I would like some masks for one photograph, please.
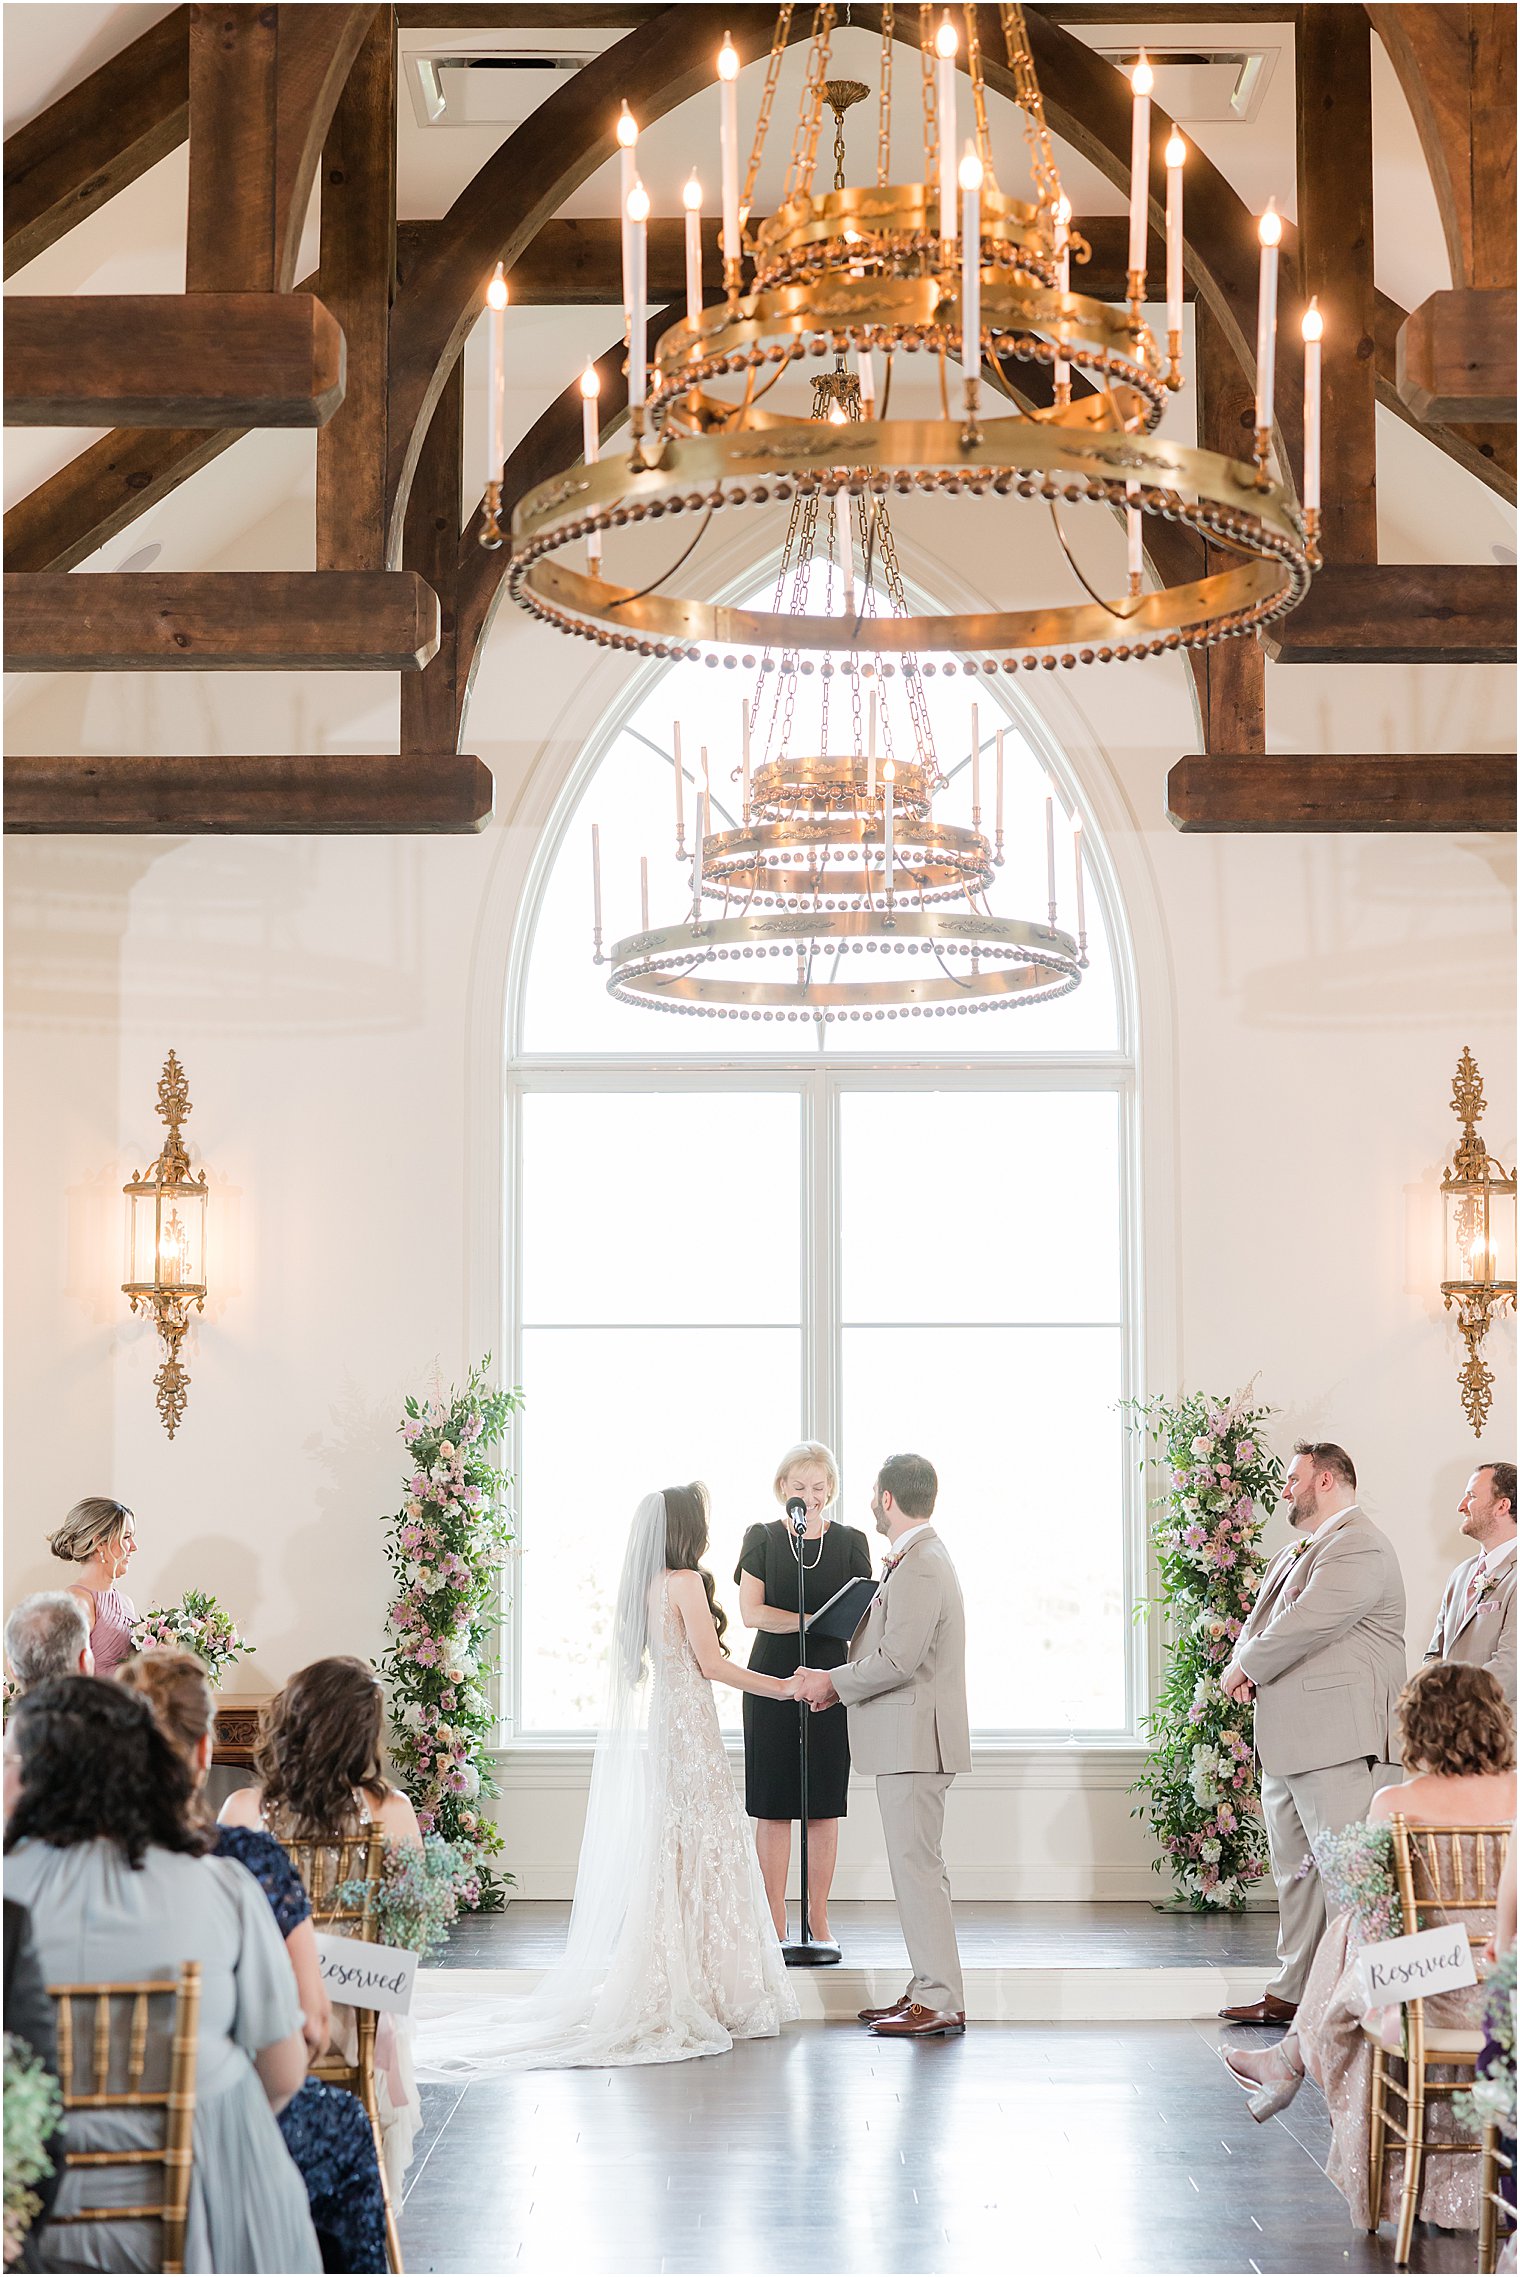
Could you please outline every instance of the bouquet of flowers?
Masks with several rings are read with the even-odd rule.
[[[387,1552],[398,1587],[386,1620],[392,1641],[380,1663],[391,1691],[392,1766],[416,1805],[422,1830],[470,1852],[477,1861],[477,1908],[496,1911],[505,1901],[504,1878],[486,1862],[503,1848],[500,1831],[483,1805],[496,1791],[492,1760],[496,1724],[488,1691],[498,1616],[499,1577],[512,1537],[507,1499],[512,1479],[492,1461],[520,1395],[487,1387],[488,1355],[461,1390],[425,1403],[408,1397],[401,1434],[411,1460],[401,1508],[388,1522]]]
[[[1392,1828],[1386,1823],[1353,1822],[1342,1829],[1320,1835],[1314,1842],[1312,1865],[1318,1868],[1330,1912],[1349,1912],[1356,1916],[1364,1942],[1379,1943],[1404,1935],[1402,1908],[1393,1873]],[[1306,1859],[1300,1873],[1310,1872],[1312,1863]]]
[[[1250,1610],[1263,1572],[1259,1533],[1281,1489],[1282,1466],[1262,1435],[1270,1409],[1249,1406],[1244,1392],[1229,1400],[1194,1393],[1175,1401],[1126,1402],[1137,1425],[1143,1426],[1169,1479],[1150,1533],[1161,1587],[1154,1601],[1168,1622],[1167,1662],[1156,1707],[1144,1724],[1152,1748],[1136,1790],[1149,1798],[1134,1814],[1147,1816],[1161,1847],[1155,1870],[1170,1868],[1180,1894],[1194,1911],[1243,1907],[1248,1885],[1266,1872],[1266,1847],[1254,1772],[1251,1709],[1226,1698],[1219,1681]]]
[[[132,1649],[137,1653],[155,1647],[175,1647],[192,1653],[204,1663],[214,1687],[228,1668],[254,1652],[212,1594],[190,1589],[178,1605],[153,1610],[139,1618],[131,1630]]]
[[[27,2043],[6,2033],[3,2042],[4,2227],[4,2259],[7,2266],[19,2259],[27,2232],[40,2204],[30,2185],[54,2171],[45,2146],[59,2122],[62,2108],[59,2084]]]
[[[474,1910],[480,1902],[480,1869],[472,1852],[429,1833],[420,1852],[413,1844],[384,1839],[382,1880],[375,1899],[374,1918],[381,1942],[414,1952],[425,1961],[446,1942],[448,1930],[461,1909]],[[362,1877],[345,1881],[334,1894],[341,1905],[357,1905],[363,1901],[365,1886]]]
[[[1487,2045],[1472,2087],[1452,2098],[1458,2119],[1479,2134],[1491,2124],[1512,2141],[1517,2135],[1516,1947],[1511,1945],[1486,1980],[1482,2027]]]

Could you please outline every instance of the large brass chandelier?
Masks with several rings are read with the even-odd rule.
[[[726,40],[721,54],[724,300],[702,307],[700,260],[688,260],[688,312],[650,348],[645,263],[650,202],[637,173],[637,125],[622,119],[629,447],[602,458],[588,417],[586,460],[530,491],[513,510],[508,590],[537,619],[605,646],[645,656],[788,669],[779,657],[854,654],[880,562],[880,512],[888,497],[1033,500],[1050,509],[1094,504],[1124,515],[1130,541],[1124,590],[1105,594],[1086,577],[1062,533],[1077,595],[1014,611],[897,610],[873,620],[870,637],[887,670],[1005,672],[1131,659],[1249,634],[1296,606],[1318,561],[1319,310],[1306,311],[1304,505],[1270,469],[1281,221],[1271,205],[1263,215],[1254,451],[1240,461],[1156,435],[1168,391],[1182,385],[1182,142],[1166,146],[1166,345],[1146,320],[1146,242],[1151,190],[1150,70],[1143,54],[1133,73],[1134,137],[1127,300],[1114,306],[1071,290],[1071,266],[1087,258],[1060,182],[1020,6],[1000,5],[997,27],[1022,122],[1033,195],[1018,199],[997,183],[991,148],[979,8],[920,9],[912,99],[922,124],[923,180],[891,182],[896,10],[883,7],[874,181],[816,188],[823,123],[841,84],[829,74],[835,7],[813,8],[805,83],[780,206],[760,223],[750,217],[795,10],[780,8],[742,189],[736,105],[737,54]],[[863,510],[854,610],[733,608],[673,586],[695,547],[653,585],[616,579],[604,558],[614,532],[741,507],[831,503],[843,495]],[[771,409],[766,396],[800,362],[854,357],[865,396],[859,414],[835,426]],[[1146,517],[1190,524],[1226,557],[1226,566],[1180,584],[1145,588],[1142,536]],[[939,418],[890,417],[893,373],[906,356],[927,356],[939,379]],[[501,544],[500,418],[494,420],[483,542]],[[492,334],[492,402],[505,388],[500,316]],[[688,247],[701,212],[695,176],[686,194]],[[971,115],[963,142],[958,109],[968,79]]]
[[[823,516],[816,491],[794,500],[770,612],[790,633],[812,606],[857,618],[859,637],[838,677],[818,680],[816,747],[794,722],[799,685],[812,670],[793,647],[762,657],[757,703],[743,712],[737,825],[713,830],[714,783],[705,746],[695,787],[689,913],[672,925],[650,928],[645,864],[642,927],[603,953],[600,832],[593,827],[593,954],[615,999],[641,1007],[748,1020],[854,1021],[955,1015],[1046,1001],[1076,988],[1087,961],[1080,832],[1075,843],[1077,934],[1058,929],[1054,801],[1046,800],[1048,905],[1043,924],[994,915],[986,896],[1004,853],[1004,731],[991,735],[992,829],[983,828],[983,745],[977,704],[971,704],[971,826],[937,820],[932,802],[944,785],[923,687],[910,654],[890,685],[880,635],[909,616],[887,508],[840,489]],[[814,380],[814,422],[834,439],[861,422],[861,384],[842,359]],[[677,861],[686,863],[683,753],[678,725],[674,742]],[[857,592],[856,567],[875,546],[890,609],[880,615],[875,585]],[[829,83],[842,115],[851,83]],[[911,748],[898,753],[894,712]]]

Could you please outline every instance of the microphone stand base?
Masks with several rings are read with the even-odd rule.
[[[790,1939],[782,1942],[781,1949],[785,1964],[789,1967],[820,1967],[838,1964],[841,1960],[841,1949],[836,1943],[813,1939]]]

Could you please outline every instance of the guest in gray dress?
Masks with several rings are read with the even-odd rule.
[[[302,2181],[284,2146],[274,2114],[302,2084],[307,2061],[293,1971],[263,1893],[242,1865],[204,1854],[204,1836],[192,1827],[190,1772],[159,1730],[145,1701],[110,1681],[70,1676],[48,1681],[22,1699],[12,1715],[5,1746],[19,1754],[19,1790],[6,1833],[8,1894],[30,1907],[42,1970],[49,1984],[172,1978],[182,1961],[200,1962],[202,1977],[191,2201],[184,2268],[196,2272],[317,2272],[323,2267]],[[53,2226],[42,2239],[42,2268],[61,2271],[150,2270],[158,2267],[158,2225],[139,2220]],[[70,2148],[148,2147],[159,2137],[156,2113],[81,2112],[70,2119]],[[67,2174],[56,2211],[140,2198],[145,2169]],[[167,2077],[167,2032],[150,2056],[149,2084]]]

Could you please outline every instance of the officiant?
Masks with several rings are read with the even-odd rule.
[[[838,1469],[830,1449],[818,1442],[802,1442],[786,1452],[775,1473],[774,1494],[782,1509],[795,1496],[807,1506],[806,1529],[799,1538],[785,1517],[749,1527],[735,1572],[742,1622],[757,1633],[748,1666],[770,1675],[789,1677],[799,1666],[799,1578],[804,1575],[808,1614],[816,1612],[851,1579],[871,1576],[871,1554],[867,1535],[828,1516],[839,1490]],[[784,1941],[792,1822],[801,1816],[799,1710],[795,1703],[744,1695],[746,1811],[756,1822],[757,1854],[777,1934]],[[816,1942],[833,1942],[828,1924],[828,1899],[837,1857],[839,1819],[846,1815],[850,1761],[846,1710],[837,1707],[806,1716],[809,1803],[808,1840],[809,1933]],[[847,1640],[814,1634],[806,1641],[808,1665],[834,1669],[847,1657]]]

